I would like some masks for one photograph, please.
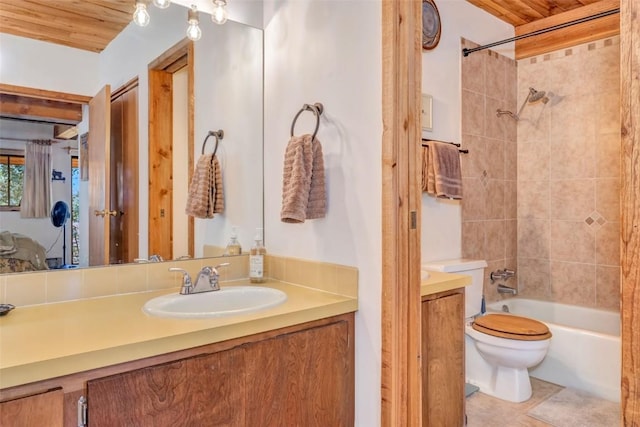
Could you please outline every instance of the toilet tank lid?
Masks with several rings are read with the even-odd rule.
[[[459,259],[451,259],[447,260],[433,261],[422,264],[422,269],[443,272],[460,272],[477,269],[486,268],[487,264],[485,260]]]

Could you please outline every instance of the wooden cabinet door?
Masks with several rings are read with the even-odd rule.
[[[464,425],[464,293],[455,293],[422,302],[422,347],[423,375],[422,382],[423,418],[423,427],[429,426],[436,427],[459,427]]]
[[[229,350],[136,370],[87,382],[88,427],[149,426],[187,426],[191,427],[206,426],[244,426],[244,397],[245,385],[243,372],[244,368],[243,351],[241,347]]]
[[[29,427],[38,426],[59,427],[63,427],[63,401],[64,397],[62,389],[60,388],[38,394],[7,401],[0,403],[0,426],[5,427]]]
[[[353,341],[351,324],[345,321],[334,323],[284,335],[248,345],[246,354],[247,404],[246,425],[252,427],[282,426],[321,427],[354,426],[354,400]]]

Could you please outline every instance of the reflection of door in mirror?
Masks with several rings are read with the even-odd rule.
[[[193,42],[185,39],[169,49],[149,64],[149,230],[154,230],[149,235],[149,254],[161,255],[165,259],[172,259],[184,256],[194,256],[193,218],[183,215],[188,185],[185,177],[193,167],[193,154],[194,114],[193,95],[194,81]]]
[[[138,136],[138,79],[136,78],[114,92],[111,97],[111,139],[110,186],[111,190],[110,201],[111,210],[116,212],[115,216],[110,216],[110,238],[109,264],[133,262],[139,255],[138,244]]]

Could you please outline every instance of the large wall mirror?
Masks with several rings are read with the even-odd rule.
[[[151,23],[143,28],[130,24],[99,54],[10,35],[2,34],[0,83],[4,84],[87,96],[94,99],[82,107],[81,119],[64,123],[74,125],[78,135],[76,140],[57,139],[54,133],[66,128],[57,120],[17,117],[4,109],[0,111],[0,157],[4,161],[0,185],[9,189],[9,170],[14,187],[22,179],[20,153],[24,152],[27,141],[53,139],[51,147],[49,211],[60,200],[69,206],[70,218],[63,226],[56,226],[50,217],[23,218],[18,209],[0,208],[0,231],[28,236],[42,246],[52,267],[62,264],[75,264],[81,267],[147,260],[158,253],[164,260],[219,255],[235,231],[244,251],[248,251],[258,228],[263,228],[263,30],[228,19],[224,25],[213,24],[208,14],[201,14],[202,38],[194,43],[185,39],[187,9],[175,4],[163,10],[150,7]],[[224,208],[209,218],[190,218],[185,212],[189,180],[200,157],[214,151],[217,139],[212,136],[203,144],[209,132],[223,130],[216,152],[222,174]],[[102,239],[90,229],[90,223],[96,220],[96,214],[111,230]],[[77,82],[71,82],[64,64],[77,63],[83,70]],[[97,136],[103,129],[107,129],[107,153],[95,151]],[[101,258],[103,262],[92,260],[90,252],[96,243],[112,255]],[[96,191],[107,192],[104,207],[95,205],[92,200]],[[115,219],[133,222],[133,233],[127,236]],[[93,175],[101,168],[111,173],[110,184]],[[168,217],[172,218],[168,228],[161,233],[158,224]],[[114,207],[132,195],[128,188],[136,188],[125,209]],[[163,96],[166,105],[160,109],[157,104]],[[56,59],[43,67],[43,58]],[[10,198],[0,189],[0,197]]]

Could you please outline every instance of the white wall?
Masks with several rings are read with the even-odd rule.
[[[423,131],[423,138],[457,142],[461,141],[461,96],[460,61],[464,59],[461,52],[461,36],[480,44],[490,43],[514,36],[513,27],[463,0],[439,0],[437,4],[442,23],[442,30],[440,42],[434,50],[422,52],[422,92],[433,96],[433,131]],[[461,215],[460,202],[437,199],[424,194],[422,198],[422,231],[421,246],[423,262],[451,258],[461,257]],[[507,44],[492,49],[506,56],[513,57],[513,44]],[[486,54],[486,51],[473,54]]]
[[[270,0],[265,2],[265,231],[268,252],[279,255],[311,259],[355,266],[359,269],[359,309],[356,315],[356,424],[360,426],[375,426],[380,424],[381,318],[381,138],[382,134],[381,87],[381,2],[360,0],[348,1]],[[308,221],[302,224],[285,224],[280,221],[283,158],[293,118],[304,103],[323,102],[325,109],[318,134],[324,154],[328,201],[327,218]],[[315,125],[313,114],[305,112],[296,123],[296,134],[309,133]]]
[[[4,33],[0,33],[0,81],[5,84],[22,86],[85,95],[95,94],[98,80],[98,54],[82,50],[36,40],[19,37]]]

